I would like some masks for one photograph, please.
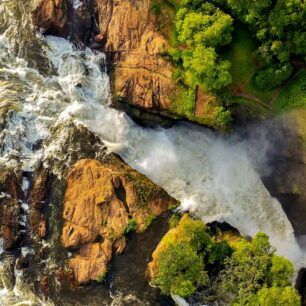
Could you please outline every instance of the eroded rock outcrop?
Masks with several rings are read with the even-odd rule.
[[[33,14],[34,19],[34,23],[39,25],[40,27],[46,31],[50,30],[53,31],[61,32],[66,24],[67,18],[67,5],[66,0],[41,0]]]
[[[71,0],[42,0],[33,13],[34,24],[44,32],[69,38],[78,43],[82,43],[101,50],[107,54],[111,77],[114,101],[123,101],[139,108],[156,113],[170,115],[174,94],[177,87],[172,77],[174,68],[169,60],[163,54],[169,47],[169,37],[160,29],[169,27],[168,23],[172,22],[170,16],[157,16],[152,9],[152,0],[102,0],[90,1],[80,0],[76,6]]]
[[[56,35],[70,39],[79,45],[89,45],[90,43],[99,32],[96,18],[97,12],[95,0],[74,1],[70,0],[40,0],[36,8],[33,13],[33,22],[42,33]]]
[[[29,197],[30,209],[29,215],[30,227],[32,237],[45,238],[46,234],[46,228],[47,224],[46,223],[47,221],[45,217],[42,212],[43,206],[44,206],[44,202],[47,196],[49,175],[48,171],[41,167],[37,172],[36,176],[35,176],[33,185],[31,189]]]
[[[98,0],[100,36],[104,44],[104,50],[112,59],[114,67],[113,79],[114,81],[114,92],[115,96],[124,98],[132,104],[148,110],[158,111],[169,110],[175,86],[172,76],[173,68],[169,61],[162,56],[162,52],[167,50],[169,46],[167,39],[158,29],[158,17],[153,13],[151,0],[127,0],[123,1],[105,0]]]
[[[79,283],[85,283],[91,280],[99,280],[106,274],[109,262],[112,256],[114,246],[116,253],[122,253],[126,243],[124,235],[131,230],[142,232],[148,227],[154,218],[176,205],[176,201],[169,196],[164,190],[150,182],[147,178],[128,167],[117,157],[116,160],[109,163],[101,163],[100,161],[87,159],[78,161],[70,170],[68,174],[63,217],[65,222],[62,234],[62,243],[66,248],[79,249],[78,255],[68,260],[68,266],[73,269],[76,278]]]
[[[20,206],[18,202],[21,193],[20,184],[20,180],[15,172],[13,168],[7,167],[2,164],[0,166],[0,227],[0,236],[3,240],[3,245],[4,249],[9,249],[13,247],[19,238],[19,230]]]
[[[173,62],[167,53],[171,46],[174,28],[175,4],[168,2],[148,0],[80,0],[76,2],[69,0],[42,0],[33,14],[35,25],[45,33],[62,36],[70,39],[78,45],[85,45],[106,53],[107,57],[108,72],[110,76],[113,106],[126,112],[133,118],[141,122],[157,124],[168,126],[172,124],[174,120],[183,118],[209,126],[219,127],[216,121],[218,116],[218,103],[216,97],[209,95],[198,90],[194,97],[194,109],[187,113],[179,107],[184,102],[180,100],[187,89],[174,80],[173,74],[175,70]],[[159,8],[157,13],[153,8],[156,4]]]

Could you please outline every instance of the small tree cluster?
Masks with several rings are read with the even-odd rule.
[[[229,71],[231,66],[229,61],[221,60],[216,50],[219,47],[230,43],[231,39],[231,33],[233,29],[233,21],[231,17],[212,4],[205,1],[194,1],[186,0],[181,2],[181,6],[176,15],[176,27],[179,47],[174,53],[174,58],[180,61],[184,71],[184,80],[189,86],[194,87],[198,85],[202,86],[205,91],[217,90],[228,85],[231,81],[231,76]]]
[[[244,1],[236,0],[227,0],[228,5],[239,18],[244,22],[248,24],[261,44],[258,51],[263,66],[256,77],[255,81],[258,87],[265,90],[273,89],[289,77],[292,71],[292,66],[290,60],[295,57],[299,57],[303,60],[306,55],[306,3],[302,0],[279,0],[275,1],[267,0],[260,0],[254,1],[248,0]]]
[[[221,274],[221,286],[223,290],[223,294],[227,300],[237,306],[248,305],[261,306],[259,305],[272,306],[276,305],[280,306],[293,305],[297,306],[301,304],[300,297],[296,290],[291,287],[291,282],[294,271],[292,264],[288,259],[275,254],[275,249],[271,247],[268,236],[263,233],[257,233],[251,243],[241,238],[234,246],[234,251],[232,255],[225,260],[225,268]],[[278,297],[277,293],[281,293]]]
[[[215,242],[213,238],[209,235],[203,222],[199,220],[193,220],[186,213],[182,218],[164,237],[153,255],[155,265],[157,269],[152,277],[151,283],[156,286],[160,287],[163,293],[168,294],[173,293],[184,297],[193,295],[198,288],[208,285],[209,280],[207,270],[205,266],[205,262],[210,265],[223,263],[226,257],[232,253],[231,249],[226,241],[219,242]]]
[[[212,236],[202,221],[192,219],[186,214],[179,221],[176,216],[171,228],[159,244],[153,255],[153,261],[149,264],[154,267],[151,271],[151,281],[153,285],[160,287],[163,293],[167,294],[171,293],[185,297],[189,297],[197,293],[197,297],[201,296],[200,303],[216,302],[222,304],[238,306],[301,306],[301,299],[297,291],[290,286],[294,271],[293,266],[290,261],[283,257],[276,255],[267,235],[263,233],[259,233],[250,241],[232,234],[223,236],[219,233],[218,239]]]

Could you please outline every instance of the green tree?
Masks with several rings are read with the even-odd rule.
[[[303,0],[278,0],[274,1],[268,0],[260,0],[256,1],[248,0],[227,0],[228,5],[237,16],[244,22],[249,24],[250,28],[261,44],[258,49],[259,57],[263,65],[262,69],[258,74],[255,81],[259,88],[268,90],[280,85],[282,81],[288,78],[292,72],[292,68],[290,63],[291,59],[297,56],[305,58],[306,54],[306,2]]]
[[[159,286],[163,293],[168,294],[173,293],[185,297],[193,294],[199,286],[206,284],[208,280],[207,275],[204,271],[204,263],[203,256],[198,254],[196,250],[191,245],[180,242],[178,243],[168,245],[164,251],[160,255],[157,262],[158,268],[158,272],[155,278],[153,279],[152,284]]]
[[[249,306],[297,306],[301,305],[301,298],[298,293],[294,288],[288,286],[286,287],[281,287],[263,288],[257,292],[257,294],[252,297],[250,301]],[[241,304],[233,304],[238,306]]]
[[[282,305],[294,305],[292,304],[281,304],[288,300],[296,301],[296,297],[299,298],[298,294],[290,286],[294,271],[291,262],[283,257],[275,255],[275,249],[270,245],[269,238],[265,233],[257,233],[251,242],[248,242],[244,239],[240,239],[235,245],[233,255],[225,260],[225,268],[222,273],[221,279],[221,284],[224,291],[224,295],[230,300],[234,300],[234,305],[241,305],[258,306],[263,305],[267,306]],[[276,292],[279,292],[284,289],[284,295],[279,297],[279,304],[277,304],[277,296]],[[263,298],[270,292],[271,294],[270,300]]]
[[[185,82],[191,87],[195,88],[195,86],[200,85],[207,91],[217,90],[228,85],[231,81],[230,68],[231,66],[229,61],[220,60],[215,48],[231,43],[231,33],[233,29],[233,21],[230,15],[226,14],[212,4],[204,1],[190,2],[192,1],[183,1],[182,8],[176,13],[176,26],[178,41],[184,48],[183,52],[177,53],[171,52],[175,55],[174,60],[181,59],[184,72]]]
[[[273,255],[271,261],[272,265],[269,271],[267,278],[267,284],[272,287],[283,287],[290,286],[294,273],[294,269],[292,263],[287,259],[283,257],[275,255]]]
[[[232,79],[229,71],[231,66],[230,61],[222,61],[218,60],[218,56],[214,48],[207,48],[199,44],[192,52],[186,51],[182,53],[183,65],[185,69],[185,79],[187,84],[194,87],[199,84],[202,85],[203,89],[207,91],[220,89],[230,83]]]
[[[204,223],[199,220],[192,220],[188,215],[184,215],[180,220],[175,228],[172,228],[165,236],[157,248],[157,256],[153,256],[157,270],[151,281],[152,284],[160,287],[163,293],[168,294],[172,293],[182,296],[190,296],[196,291],[199,286],[206,285],[208,281],[207,271],[205,273],[204,257],[206,253],[206,249],[211,242],[211,237],[206,231]]]
[[[222,275],[222,286],[226,292],[233,294],[238,298],[236,299],[245,303],[249,300],[250,297],[260,289],[265,281],[270,263],[270,253],[273,252],[268,241],[268,236],[262,233],[258,233],[254,238],[252,243],[247,242],[245,239],[241,239],[235,246],[234,254],[225,260],[225,268]]]

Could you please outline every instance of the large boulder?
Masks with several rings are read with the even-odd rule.
[[[67,187],[65,195],[63,217],[65,221],[61,238],[63,244],[66,248],[79,249],[78,255],[68,260],[68,266],[74,270],[75,277],[79,283],[85,283],[91,280],[98,280],[106,274],[108,263],[112,257],[112,247],[116,248],[118,253],[122,252],[125,246],[125,234],[133,230],[143,232],[150,224],[154,218],[176,205],[176,201],[172,198],[162,189],[151,182],[144,176],[131,169],[118,158],[114,157],[111,163],[103,163],[97,160],[84,159],[79,161],[70,169],[67,179]]]
[[[79,1],[65,0],[40,0],[33,13],[33,21],[36,26],[42,33],[56,35],[71,39],[79,45],[88,45],[93,38],[99,32],[96,19],[96,6],[94,0]]]

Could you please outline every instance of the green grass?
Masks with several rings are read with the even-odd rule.
[[[275,110],[280,113],[282,112],[289,111],[295,109],[302,108],[306,108],[306,70],[304,69],[298,72],[294,77],[289,80],[280,93],[275,103]]]
[[[239,22],[236,22],[234,26],[235,26],[232,43],[230,45],[226,50],[224,54],[224,58],[230,60],[232,64],[231,71],[232,79],[231,90],[235,96],[236,91],[243,91],[244,94],[255,97],[268,105],[272,99],[275,92],[275,90],[271,91],[263,91],[258,89],[255,85],[253,80],[256,73],[260,66],[256,58],[256,54],[257,46],[256,42],[249,31],[246,26]]]
[[[232,86],[238,86],[242,84],[245,84],[250,81],[250,80],[256,71],[256,64],[254,52],[255,52],[257,47],[249,32],[245,28],[245,26],[239,23],[236,23],[232,42],[228,49],[224,55],[225,58],[231,61],[232,65],[231,69],[232,79]]]

